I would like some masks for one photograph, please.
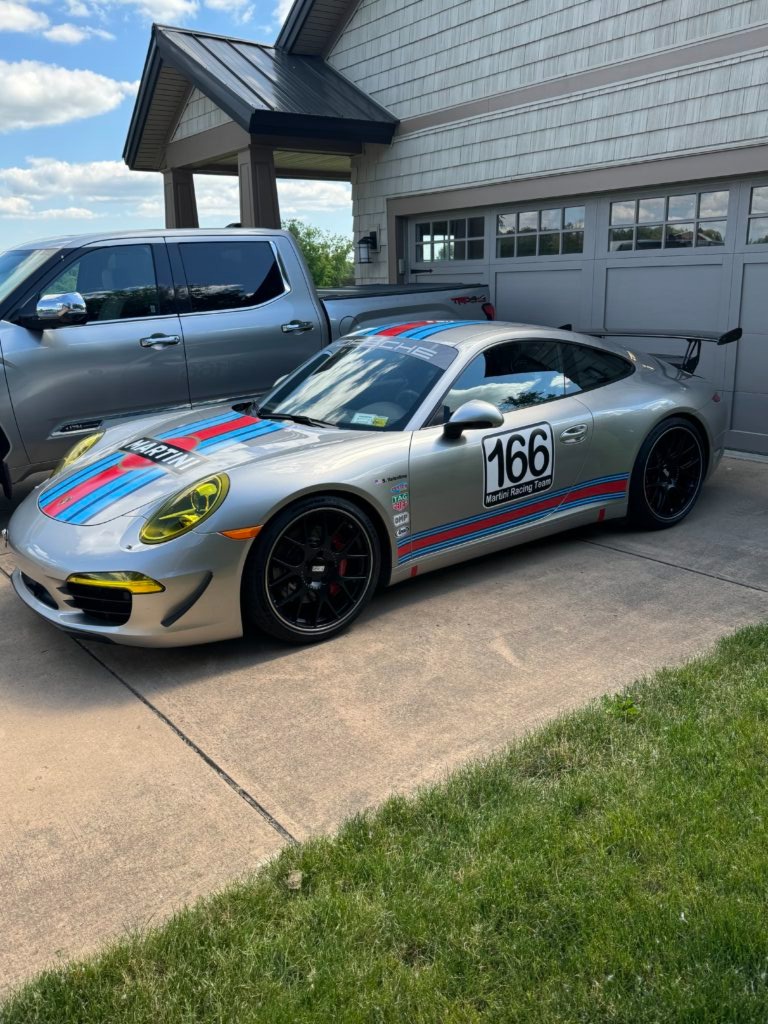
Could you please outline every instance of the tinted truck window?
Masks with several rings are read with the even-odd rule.
[[[151,247],[147,245],[132,245],[97,248],[85,253],[44,288],[41,294],[60,294],[68,292],[79,292],[85,300],[89,322],[151,317],[161,313],[158,290]]]
[[[231,241],[180,244],[180,250],[189,289],[189,297],[193,313],[242,308],[262,304],[282,294],[285,287],[272,247],[266,242]]]

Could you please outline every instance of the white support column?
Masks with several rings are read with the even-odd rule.
[[[248,147],[238,153],[238,167],[240,202],[240,223],[244,227],[280,228],[280,216],[273,153],[271,149],[257,145],[251,142]]]
[[[199,226],[194,183],[192,172],[188,170],[175,168],[163,172],[165,208],[165,228],[195,228]]]

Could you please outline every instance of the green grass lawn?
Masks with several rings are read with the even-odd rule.
[[[745,630],[721,642],[711,656],[654,677],[545,727],[498,757],[469,767],[413,799],[392,799],[379,810],[349,821],[336,836],[288,850],[252,879],[182,913],[158,930],[111,947],[97,958],[42,975],[0,1010],[2,1024],[164,1022],[355,1022],[467,1024],[478,1021],[541,1022],[767,1022],[768,1009],[768,625]],[[290,890],[287,877],[301,870],[301,890]]]

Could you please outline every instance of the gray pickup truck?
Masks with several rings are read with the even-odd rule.
[[[355,287],[317,292],[292,234],[278,230],[241,229],[112,233],[51,240],[15,248],[0,255],[0,482],[8,497],[14,483],[35,472],[50,470],[79,437],[99,429],[107,421],[162,410],[241,400],[258,395],[324,345],[360,327],[438,319],[493,319],[487,285]]]

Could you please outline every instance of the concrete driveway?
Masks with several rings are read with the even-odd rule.
[[[768,462],[730,458],[725,460],[691,517],[679,528],[655,534],[634,534],[611,528],[582,531],[408,582],[381,595],[349,634],[317,648],[291,649],[265,641],[241,641],[168,652],[80,644],[39,621],[16,600],[5,575],[0,574],[0,901],[0,989],[53,962],[93,950],[131,927],[158,923],[175,908],[253,869],[289,841],[332,829],[348,814],[437,778],[467,759],[488,753],[545,719],[657,668],[702,651],[730,629],[768,618]],[[7,554],[0,559],[4,574],[12,568]]]

